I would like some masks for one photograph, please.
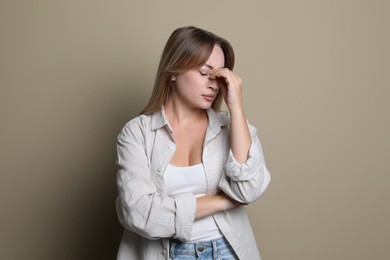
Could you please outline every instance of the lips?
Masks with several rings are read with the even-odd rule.
[[[211,94],[209,95],[202,95],[204,98],[205,99],[210,102],[212,102],[214,100],[215,96],[216,95]]]

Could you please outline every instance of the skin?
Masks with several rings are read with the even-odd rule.
[[[244,163],[248,158],[248,153],[251,143],[251,139],[243,107],[242,92],[242,81],[238,76],[228,69],[224,67],[224,55],[222,49],[216,44],[207,62],[200,68],[187,71],[178,75],[172,76],[171,80],[174,82],[170,96],[165,106],[165,110],[167,118],[173,130],[173,137],[176,143],[176,150],[170,163],[177,166],[187,166],[202,163],[202,148],[208,123],[208,119],[205,110],[211,107],[213,101],[218,91],[222,91],[223,96],[231,117],[231,147],[234,158],[240,163]],[[199,219],[221,211],[225,211],[241,205],[223,193],[197,198],[197,207],[195,219]],[[191,132],[191,138],[187,135]]]

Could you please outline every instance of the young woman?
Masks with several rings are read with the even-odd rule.
[[[121,131],[117,138],[118,165],[117,182],[119,195],[116,204],[118,218],[125,229],[118,253],[117,260],[200,259],[233,259],[252,260],[261,259],[244,206],[256,200],[266,189],[271,178],[265,164],[261,146],[254,127],[247,123],[243,108],[241,79],[232,72],[234,64],[234,52],[228,41],[209,32],[195,27],[183,27],[174,31],[167,42],[161,58],[152,95],[146,106],[139,116],[128,122]],[[218,112],[223,98],[230,112]]]

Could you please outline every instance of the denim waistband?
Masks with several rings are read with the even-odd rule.
[[[213,259],[217,259],[220,251],[226,248],[231,248],[229,243],[224,237],[219,239],[208,241],[201,241],[192,243],[188,243],[182,242],[172,239],[170,241],[170,257],[173,258],[182,255],[191,255],[195,257],[201,257],[207,255],[213,256]]]

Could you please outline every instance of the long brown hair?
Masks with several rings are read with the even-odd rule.
[[[234,52],[230,43],[226,40],[210,32],[191,26],[176,29],[171,35],[166,44],[161,57],[156,77],[152,94],[147,104],[140,114],[149,114],[159,110],[166,102],[169,96],[171,80],[172,76],[185,72],[189,70],[199,68],[205,64],[211,53],[215,45],[220,46],[224,54],[225,62],[224,66],[233,71],[234,63]],[[221,91],[220,90],[212,104],[212,108],[216,110],[220,110],[222,99]]]

